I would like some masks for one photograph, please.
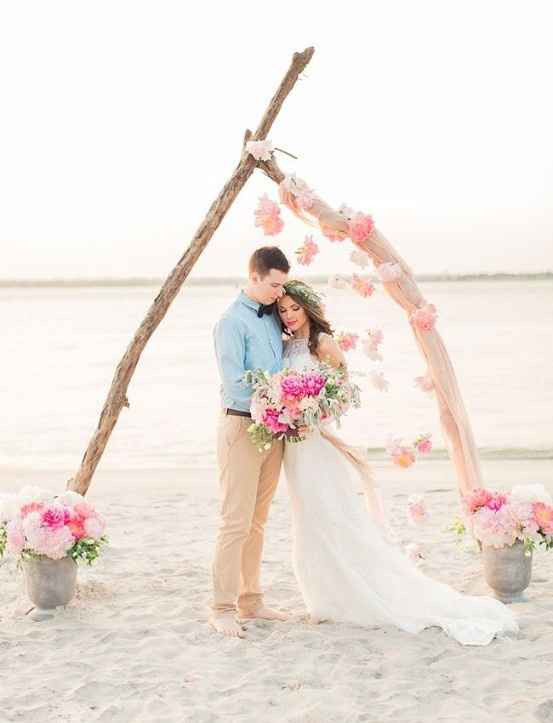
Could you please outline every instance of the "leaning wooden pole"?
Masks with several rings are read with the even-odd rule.
[[[97,426],[84,455],[78,473],[67,482],[67,487],[84,495],[88,490],[94,473],[123,407],[128,406],[127,389],[145,346],[165,315],[188,275],[241,190],[256,167],[255,159],[243,149],[240,161],[232,175],[212,205],[185,252],[164,283],[118,365]],[[290,66],[268,106],[255,132],[246,131],[244,145],[247,140],[262,140],[266,138],[286,98],[313,55],[315,49],[311,47],[300,53],[295,53]]]

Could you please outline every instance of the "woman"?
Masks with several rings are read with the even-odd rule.
[[[408,632],[417,633],[430,626],[440,626],[446,633],[465,645],[486,645],[497,635],[517,632],[518,628],[514,615],[506,606],[494,598],[464,595],[422,573],[401,550],[388,541],[385,519],[366,467],[360,455],[326,429],[311,431],[303,442],[285,445],[284,466],[291,499],[294,535],[293,561],[295,574],[307,608],[313,620],[329,619],[363,625],[394,625]],[[296,280],[285,283],[285,295],[278,301],[278,309],[285,333],[289,336],[284,349],[284,367],[299,369],[311,368],[321,361],[347,370],[345,357],[334,338],[317,293],[305,283]],[[353,476],[355,468],[364,481],[368,496],[369,516],[354,492]]]

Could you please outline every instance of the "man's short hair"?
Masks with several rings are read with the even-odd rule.
[[[262,278],[268,275],[273,268],[287,274],[290,270],[290,265],[285,255],[278,246],[266,246],[256,249],[250,258],[249,263],[249,270],[250,274],[256,272]]]

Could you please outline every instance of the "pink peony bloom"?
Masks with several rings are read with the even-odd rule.
[[[304,387],[301,378],[291,375],[282,379],[281,384],[281,389],[284,396],[293,399],[301,399],[305,394]]]
[[[464,497],[463,500],[467,513],[471,515],[480,508],[487,505],[487,504],[492,497],[492,494],[487,490],[483,488],[477,488],[469,495]]]
[[[346,352],[356,348],[356,345],[359,337],[357,334],[346,332],[336,335],[336,340],[339,346],[342,350]]]
[[[402,448],[392,455],[392,459],[393,463],[403,468],[407,468],[411,466],[415,461],[415,456],[412,450],[408,448]]]
[[[432,304],[428,304],[425,306],[418,309],[410,315],[410,320],[419,330],[428,332],[434,328],[437,316],[436,307]]]
[[[69,511],[60,505],[54,504],[43,509],[41,516],[41,522],[43,526],[53,529],[58,529],[64,526],[69,520]]]
[[[533,505],[533,511],[535,520],[540,529],[547,535],[553,534],[553,508],[543,502],[535,502]]]
[[[349,222],[349,235],[353,242],[358,243],[366,242],[369,238],[374,229],[374,222],[371,216],[361,213],[356,213]]]
[[[324,378],[322,375],[315,373],[309,373],[305,375],[304,380],[303,387],[304,385],[304,391],[307,396],[318,396],[321,391],[325,386],[326,383]]]
[[[414,445],[417,451],[421,454],[426,454],[430,452],[432,448],[431,435],[429,434],[421,434],[414,440]]]
[[[93,507],[84,501],[79,503],[75,504],[73,508],[76,514],[86,519],[87,518],[95,515],[96,513]]]
[[[376,267],[376,270],[382,282],[391,282],[395,281],[401,277],[402,273],[401,267],[399,263],[391,262],[387,262],[381,264]]]
[[[274,434],[287,431],[288,425],[282,423],[278,421],[279,415],[279,411],[273,408],[270,408],[266,410],[263,420],[263,422]]]
[[[96,540],[101,537],[105,529],[105,522],[101,516],[97,515],[95,516],[86,518],[84,522],[84,528],[87,538],[91,538]]]
[[[494,493],[486,503],[486,507],[491,510],[496,511],[500,510],[506,503],[508,499],[506,495],[499,493]]]
[[[363,251],[358,249],[354,249],[350,255],[350,260],[355,264],[359,266],[364,269],[369,265],[370,260],[368,255]]]
[[[257,160],[261,160],[265,161],[269,161],[274,150],[274,146],[270,140],[266,139],[265,140],[255,141],[248,141],[246,144],[246,151],[250,154]]]
[[[434,384],[429,374],[428,373],[423,376],[419,376],[415,378],[414,382],[417,387],[426,393],[431,393],[434,388]]]
[[[472,518],[472,529],[475,536],[483,545],[499,548],[512,545],[515,542],[517,534],[517,524],[508,505],[504,505],[497,510],[491,509],[487,506],[481,507],[475,512]]]
[[[304,265],[310,265],[315,257],[319,252],[319,248],[316,242],[314,241],[312,236],[306,236],[303,246],[296,250],[297,259],[299,264]]]
[[[69,528],[73,536],[78,540],[82,538],[86,537],[86,533],[84,524],[86,519],[77,515],[77,516],[72,517],[68,525]]]
[[[420,524],[427,521],[428,517],[428,513],[423,495],[410,495],[407,501],[407,514],[410,523],[414,525]]]
[[[351,284],[353,290],[357,293],[364,298],[370,297],[373,293],[375,289],[374,285],[368,279],[361,277],[356,274],[353,274]]]
[[[284,226],[284,223],[280,216],[280,208],[277,203],[268,198],[267,194],[264,194],[259,200],[258,206],[254,213],[255,217],[255,226],[262,228],[265,235],[275,235],[281,232]]]

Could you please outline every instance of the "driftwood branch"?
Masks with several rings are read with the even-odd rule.
[[[188,248],[164,283],[118,365],[97,426],[84,455],[79,469],[75,476],[68,481],[67,487],[85,495],[123,406],[128,406],[127,389],[145,346],[164,317],[188,275],[257,165],[255,160],[243,147],[240,160],[232,175],[210,208],[195,234]],[[268,106],[254,134],[246,132],[244,144],[249,140],[262,140],[266,138],[285,100],[313,55],[315,48],[308,48],[301,53],[295,53],[290,66]]]

